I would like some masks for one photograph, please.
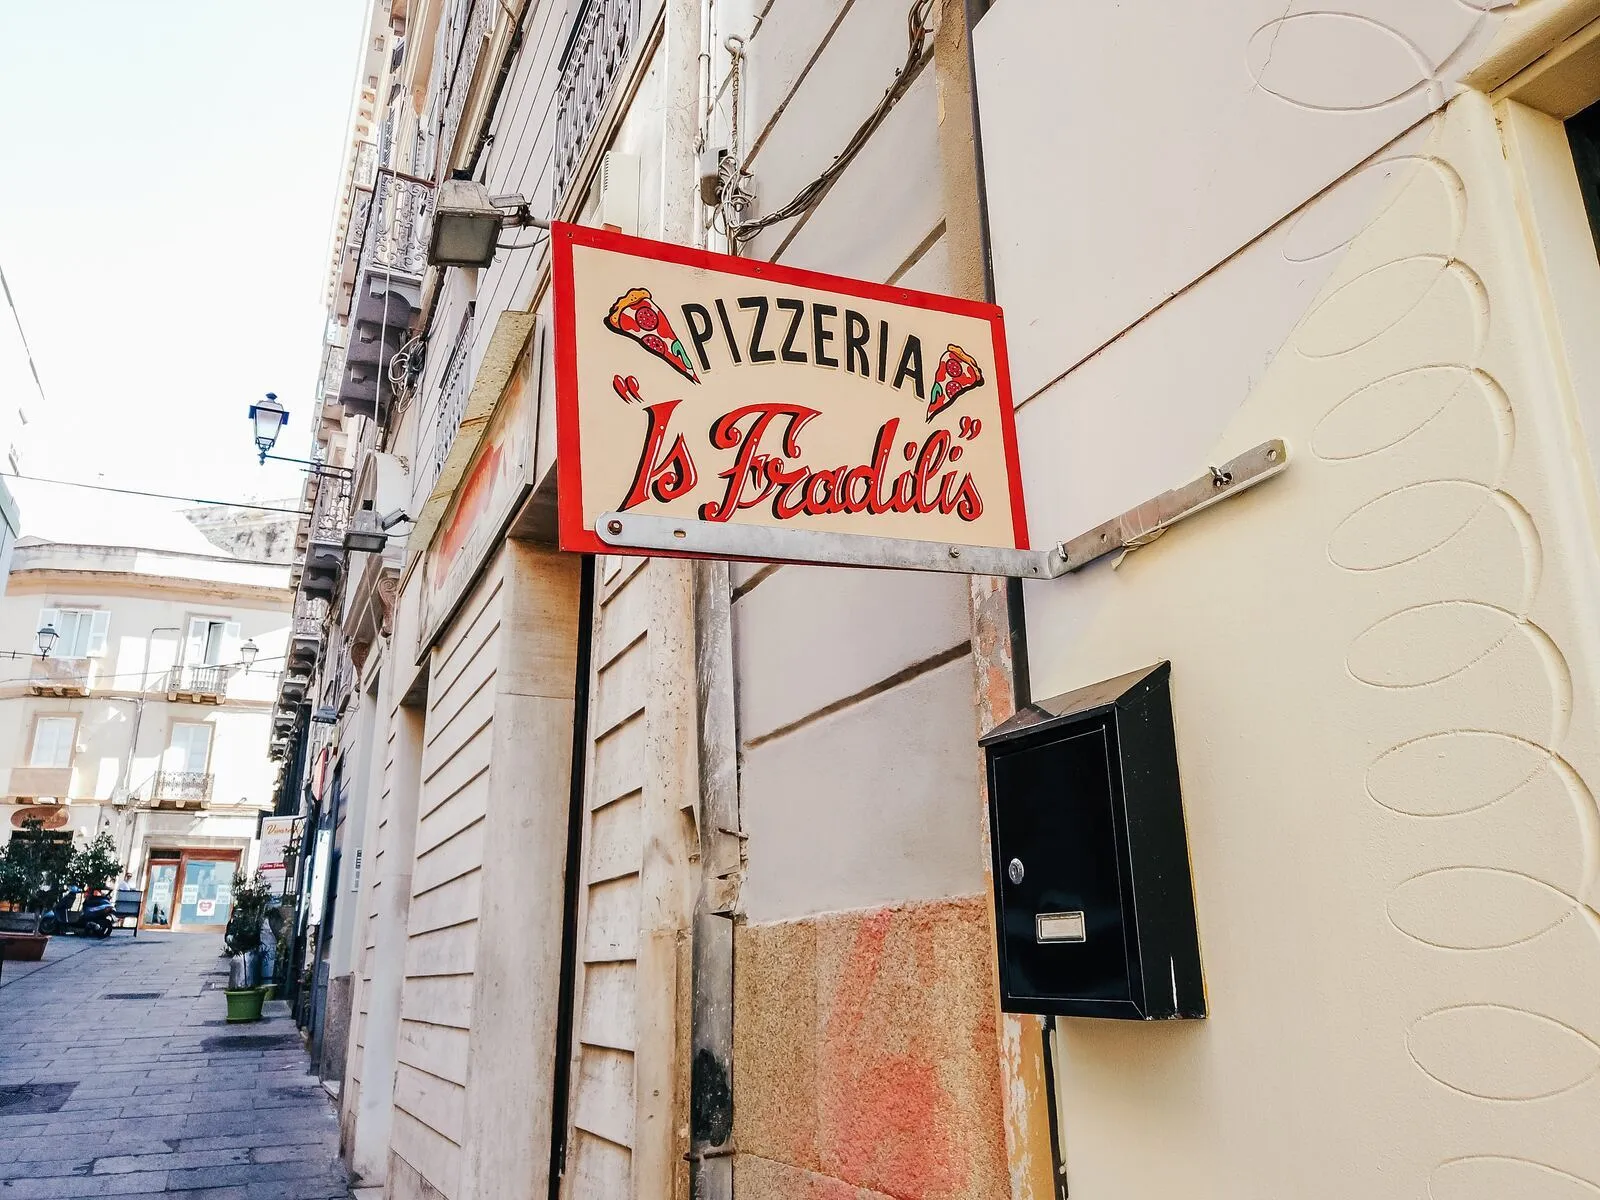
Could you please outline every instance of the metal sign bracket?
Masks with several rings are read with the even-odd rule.
[[[1275,438],[1253,448],[1188,483],[1163,493],[1080,535],[1045,550],[1020,550],[749,525],[738,525],[616,512],[601,514],[595,525],[600,540],[619,549],[670,551],[702,557],[801,562],[845,566],[909,569],[1037,579],[1054,578],[1071,573],[1106,555],[1148,544],[1176,523],[1281,473],[1289,463],[1285,442]]]

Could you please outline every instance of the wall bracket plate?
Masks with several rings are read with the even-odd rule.
[[[1188,483],[1163,493],[1088,531],[1046,550],[1020,550],[751,525],[740,525],[616,512],[601,514],[595,525],[599,540],[620,550],[666,551],[703,557],[935,571],[1046,580],[1073,572],[1110,553],[1149,544],[1176,523],[1281,473],[1289,463],[1285,442],[1275,439],[1262,443]]]

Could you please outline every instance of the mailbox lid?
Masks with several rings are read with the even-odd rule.
[[[1001,934],[1002,1006],[1009,1011],[1074,1012],[1086,1015],[1136,1015],[1141,999],[1132,968],[1137,959],[1129,880],[1125,877],[1126,835],[1114,709],[1088,714],[1068,728],[1047,731],[990,748],[989,765],[997,914]]]

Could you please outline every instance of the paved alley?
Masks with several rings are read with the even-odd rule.
[[[216,936],[117,932],[104,943],[75,937],[53,937],[43,964],[4,963],[0,994],[0,1200],[160,1196],[215,1200],[320,1200],[348,1195],[337,1151],[338,1129],[332,1101],[306,1069],[305,1053],[284,1003],[269,1004],[270,1019],[254,1024],[225,1024],[225,965]]]

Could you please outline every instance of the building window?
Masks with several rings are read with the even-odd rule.
[[[164,771],[197,775],[207,773],[211,740],[211,725],[195,723],[174,723],[171,730],[170,744],[164,757]]]
[[[62,768],[71,766],[75,743],[77,718],[70,716],[41,716],[36,719],[29,761],[31,767]]]
[[[1581,191],[1583,196],[1596,246],[1600,251],[1600,104],[1597,104],[1567,121],[1566,126]]]
[[[58,637],[49,657],[72,659],[103,656],[106,651],[110,612],[105,610],[50,608],[41,610],[38,629],[50,625],[56,630]]]
[[[238,623],[210,617],[192,617],[189,622],[183,664],[190,666],[214,666],[233,663],[238,657],[237,652],[240,640],[240,627]]]

